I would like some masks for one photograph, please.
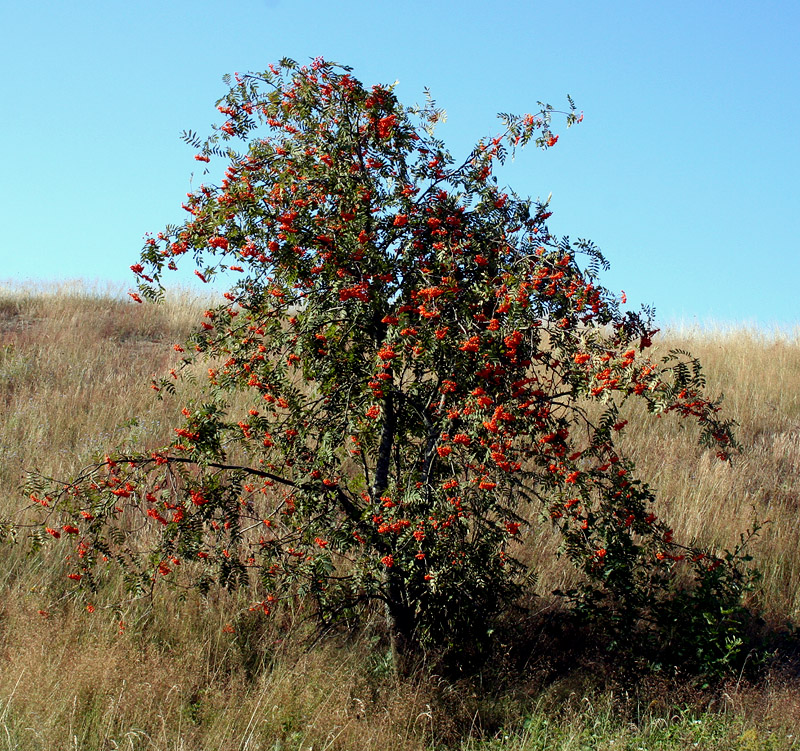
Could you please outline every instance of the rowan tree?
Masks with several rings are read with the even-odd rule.
[[[382,603],[396,655],[431,647],[454,649],[489,633],[497,616],[525,590],[535,572],[517,556],[529,530],[546,523],[560,531],[563,553],[581,570],[584,583],[570,598],[621,632],[662,628],[664,612],[675,618],[707,617],[737,602],[743,577],[734,560],[679,543],[651,510],[652,492],[617,448],[625,402],[638,399],[654,414],[674,412],[698,424],[701,442],[725,459],[732,444],[731,424],[719,416],[719,402],[705,395],[700,365],[680,352],[656,362],[648,355],[655,329],[648,314],[629,311],[597,279],[606,261],[591,241],[558,239],[548,231],[549,207],[499,187],[492,171],[522,146],[555,147],[554,119],[568,126],[581,121],[572,104],[563,114],[544,104],[534,114],[501,117],[501,130],[458,162],[434,134],[441,112],[430,99],[421,107],[402,107],[390,86],[364,87],[346,68],[318,59],[306,67],[287,59],[259,74],[236,76],[217,108],[226,120],[205,140],[186,132],[199,163],[227,164],[222,180],[202,185],[187,196],[185,223],[148,238],[135,271],[139,284],[134,300],[159,300],[168,271],[193,260],[201,280],[240,278],[205,315],[196,333],[183,345],[179,377],[201,362],[208,368],[204,400],[186,405],[174,442],[153,452],[106,457],[74,480],[34,488],[34,500],[46,506],[48,531],[77,541],[71,578],[95,587],[109,567],[121,565],[133,592],[145,593],[161,582],[251,587],[255,608],[267,613],[286,598],[301,598],[323,625],[348,621]],[[169,375],[153,385],[163,393],[176,388]],[[728,632],[718,623],[711,642]]]

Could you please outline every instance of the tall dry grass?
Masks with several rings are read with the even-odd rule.
[[[0,748],[151,749],[410,749],[430,747],[469,733],[489,732],[530,715],[536,702],[527,695],[484,697],[478,685],[456,686],[424,671],[416,681],[396,683],[370,629],[346,642],[322,642],[308,650],[302,610],[287,614],[280,622],[265,621],[248,612],[246,594],[172,597],[147,607],[81,611],[64,595],[63,563],[55,552],[27,556],[22,545],[0,547]],[[203,301],[176,294],[162,306],[136,306],[115,292],[71,285],[44,289],[0,288],[0,519],[14,518],[24,501],[18,489],[25,468],[64,479],[109,448],[168,443],[177,411],[193,387],[179,398],[156,399],[149,380],[176,362],[172,344],[183,340],[201,318]],[[800,619],[800,526],[797,522],[800,484],[800,337],[743,330],[674,332],[661,336],[658,352],[681,346],[703,361],[710,391],[726,393],[725,411],[739,422],[741,452],[730,466],[697,449],[695,432],[675,418],[632,414],[624,446],[658,494],[658,514],[674,525],[676,537],[731,547],[752,521],[770,519],[751,549],[764,576],[753,597],[771,624]],[[761,717],[760,723],[800,727],[800,710],[793,688],[774,685],[757,695],[728,692],[738,717]],[[527,556],[537,564],[542,594],[562,585],[572,574],[553,555],[553,535],[545,528],[529,536]],[[567,678],[536,695],[557,721],[559,705],[588,688]],[[510,748],[527,748],[523,735]]]
[[[660,513],[674,525],[676,535],[730,548],[753,522],[767,522],[751,548],[764,579],[755,596],[767,617],[775,621],[800,618],[800,526],[797,522],[800,498],[800,330],[793,334],[721,329],[668,333],[655,350],[658,355],[676,347],[690,351],[702,361],[710,392],[725,394],[724,412],[738,422],[737,436],[742,449],[730,465],[719,461],[709,452],[699,452],[694,432],[686,428],[678,418],[644,419],[628,434],[625,449],[635,459],[642,475],[656,487]]]

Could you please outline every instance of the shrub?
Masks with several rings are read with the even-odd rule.
[[[738,561],[678,543],[649,510],[652,494],[614,444],[625,425],[619,410],[628,399],[642,399],[652,414],[674,412],[699,424],[701,441],[725,460],[732,445],[731,423],[719,417],[719,402],[704,395],[701,366],[684,352],[673,352],[661,363],[647,357],[655,331],[648,312],[622,312],[622,303],[597,282],[606,261],[591,241],[558,240],[547,231],[548,207],[499,188],[492,169],[524,145],[555,146],[552,118],[563,115],[568,126],[583,118],[545,105],[535,114],[501,117],[503,129],[458,163],[434,134],[441,112],[430,99],[421,107],[403,108],[389,86],[364,87],[347,69],[318,59],[304,68],[286,59],[261,74],[238,75],[217,107],[226,119],[205,142],[190,132],[183,134],[200,163],[227,162],[220,184],[202,185],[187,197],[187,222],[148,238],[135,272],[140,282],[135,301],[160,299],[165,274],[190,255],[203,282],[239,275],[220,304],[207,310],[200,328],[183,347],[178,379],[200,361],[208,368],[206,400],[186,405],[173,445],[153,452],[106,458],[70,481],[48,485],[33,477],[32,498],[44,508],[49,535],[76,541],[70,578],[95,588],[110,566],[121,566],[133,593],[146,594],[157,584],[251,587],[255,609],[267,614],[280,601],[299,597],[323,626],[355,623],[366,608],[383,604],[396,659],[429,647],[460,652],[486,641],[498,615],[524,591],[535,572],[518,559],[519,544],[533,524],[553,524],[562,535],[564,553],[584,574],[584,585],[568,594],[581,610],[600,616],[613,634],[663,633],[662,617],[695,590],[709,597],[741,579]],[[152,384],[161,393],[175,391],[173,377]]]

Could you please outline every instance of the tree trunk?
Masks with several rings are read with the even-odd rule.
[[[386,621],[390,641],[393,667],[396,675],[401,676],[406,675],[410,666],[409,659],[413,649],[413,638],[415,627],[413,610],[408,603],[401,576],[392,566],[386,566],[383,577],[383,587]],[[394,398],[392,390],[388,389],[383,401],[383,426],[371,492],[373,503],[377,503],[388,487],[392,453],[395,443],[397,425]]]
[[[395,673],[399,678],[407,675],[411,667],[412,660],[415,650],[415,641],[414,637],[415,625],[413,609],[408,604],[401,578],[398,573],[387,567],[384,577],[384,585],[386,597],[385,614],[390,643],[393,668]]]
[[[388,390],[383,400],[383,426],[380,443],[378,449],[378,455],[372,487],[372,496],[373,502],[377,502],[388,486],[392,450],[395,440],[397,423],[394,406],[394,399],[392,391]]]

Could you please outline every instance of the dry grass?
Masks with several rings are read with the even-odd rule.
[[[571,676],[543,685],[535,678],[501,695],[482,694],[479,684],[455,685],[423,672],[417,680],[397,683],[369,631],[345,643],[327,642],[305,649],[301,611],[269,624],[255,618],[236,596],[166,601],[153,609],[86,613],[61,600],[64,564],[53,556],[25,556],[20,545],[2,547],[0,630],[0,749],[66,748],[83,749],[419,749],[520,724],[505,740],[470,742],[469,748],[603,748],[613,739],[632,744],[638,738],[593,705],[591,712],[580,701],[592,692],[592,679]],[[108,448],[169,442],[177,399],[156,400],[149,384],[176,360],[171,344],[183,340],[199,318],[203,303],[178,296],[159,307],[133,305],[112,291],[73,286],[40,290],[0,289],[0,518],[13,516],[22,503],[18,489],[23,470],[34,467],[51,476],[66,477]],[[626,449],[658,492],[658,513],[673,524],[677,536],[731,547],[753,519],[771,519],[752,549],[764,577],[754,597],[772,624],[800,620],[800,526],[796,522],[800,484],[800,337],[770,336],[751,331],[688,332],[668,334],[659,348],[685,347],[703,361],[711,391],[725,391],[727,412],[740,423],[741,454],[730,467],[697,450],[695,433],[672,419],[632,414]],[[756,690],[733,684],[712,709],[728,712],[730,733],[721,741],[702,740],[705,748],[790,748],[800,723],[800,709],[794,684],[771,681]],[[528,555],[538,562],[542,592],[561,586],[570,573],[552,555],[553,537],[545,530],[530,539]],[[672,702],[630,712],[642,738],[676,722]],[[579,738],[576,727],[602,728],[595,746]],[[548,720],[552,745],[536,745]]]
[[[0,684],[0,727],[6,731],[9,748],[59,748],[212,749],[228,750],[323,747],[377,749],[415,749],[426,728],[425,688],[416,684],[397,685],[376,672],[368,642],[360,641],[341,649],[329,643],[307,652],[276,632],[259,632],[259,656],[269,653],[269,669],[249,670],[246,623],[235,621],[236,633],[227,633],[223,606],[195,601],[177,608],[162,604],[167,611],[119,632],[116,619],[67,610],[44,618],[31,608],[2,611],[7,628],[3,641],[6,665]]]
[[[676,537],[732,547],[753,521],[767,522],[752,549],[764,578],[757,596],[768,618],[778,621],[800,617],[800,527],[796,522],[800,498],[800,392],[795,384],[800,383],[800,336],[777,335],[769,336],[752,331],[721,331],[668,334],[656,352],[676,347],[688,349],[703,362],[710,392],[725,394],[724,410],[740,424],[737,433],[742,450],[731,465],[717,461],[710,452],[698,452],[694,431],[684,428],[678,419],[643,419],[628,435],[626,451],[635,459],[641,473],[656,488],[660,512],[675,527]]]
[[[148,382],[153,374],[161,374],[174,356],[170,344],[181,340],[196,317],[196,305],[175,300],[166,309],[153,306],[142,308],[115,298],[68,287],[23,293],[14,289],[0,290],[0,402],[5,416],[0,424],[0,444],[3,448],[0,488],[14,487],[21,468],[35,466],[57,475],[85,462],[91,454],[148,436],[162,442],[169,432],[167,425],[175,406],[155,401]],[[0,504],[15,503],[4,491]]]

